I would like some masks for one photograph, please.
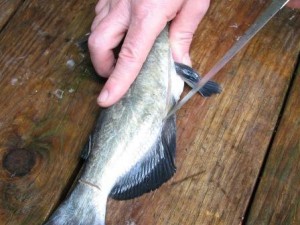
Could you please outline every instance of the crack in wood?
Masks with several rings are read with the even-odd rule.
[[[172,182],[171,185],[172,186],[174,186],[187,181],[195,178],[196,177],[200,176],[201,175],[207,171],[205,170],[201,170],[203,171],[200,171],[194,174],[187,176],[184,178],[180,180]]]

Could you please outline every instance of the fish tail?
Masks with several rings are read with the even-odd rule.
[[[77,186],[66,200],[57,208],[44,225],[101,225],[105,225],[105,218],[106,204],[107,198],[101,198],[96,194],[100,194],[90,188],[86,187],[79,183]]]

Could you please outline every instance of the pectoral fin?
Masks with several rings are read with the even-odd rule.
[[[155,190],[172,177],[176,171],[175,162],[176,138],[176,132],[175,115],[174,115],[167,119],[163,127],[161,135],[158,138],[156,143],[152,147],[148,154],[125,175],[118,182],[112,190],[110,196],[115,199],[122,200],[134,198],[139,196],[145,193]]]
[[[175,61],[175,68],[178,75],[181,76],[184,81],[192,88],[194,88],[201,78],[201,76],[192,68],[188,66],[181,63],[176,63]],[[199,91],[200,94],[205,97],[209,97],[214,94],[216,94],[221,92],[221,87],[216,82],[212,81],[208,81]]]
[[[92,150],[94,143],[95,142],[97,138],[95,137],[97,133],[98,133],[101,128],[102,122],[104,121],[105,113],[101,112],[98,117],[95,128],[94,129],[92,133],[90,134],[88,139],[82,150],[80,155],[82,159],[87,160]]]
[[[83,148],[80,155],[82,159],[87,160],[90,154],[92,146],[93,135],[91,134],[90,134],[87,142]]]

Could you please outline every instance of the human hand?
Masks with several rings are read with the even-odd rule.
[[[109,77],[98,98],[98,104],[104,107],[108,107],[118,101],[126,92],[138,74],[156,38],[168,22],[172,20],[170,27],[170,41],[174,60],[186,64],[190,64],[189,49],[193,35],[199,23],[208,9],[209,4],[209,0],[100,0],[96,7],[96,15],[91,28],[91,34],[88,42],[92,61],[97,73],[104,77]],[[113,49],[119,45],[125,35],[126,35],[117,60],[114,58]]]
[[[288,4],[287,5],[292,8],[300,8],[300,0],[290,0]]]

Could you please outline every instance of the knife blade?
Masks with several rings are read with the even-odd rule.
[[[271,3],[262,13],[244,34],[227,52],[212,68],[203,78],[199,80],[199,81],[192,90],[179,101],[169,112],[167,117],[173,114],[177,111],[192,97],[210,80],[238,53],[255,35],[255,34],[265,26],[271,18],[275,16],[290,0],[273,0]]]

